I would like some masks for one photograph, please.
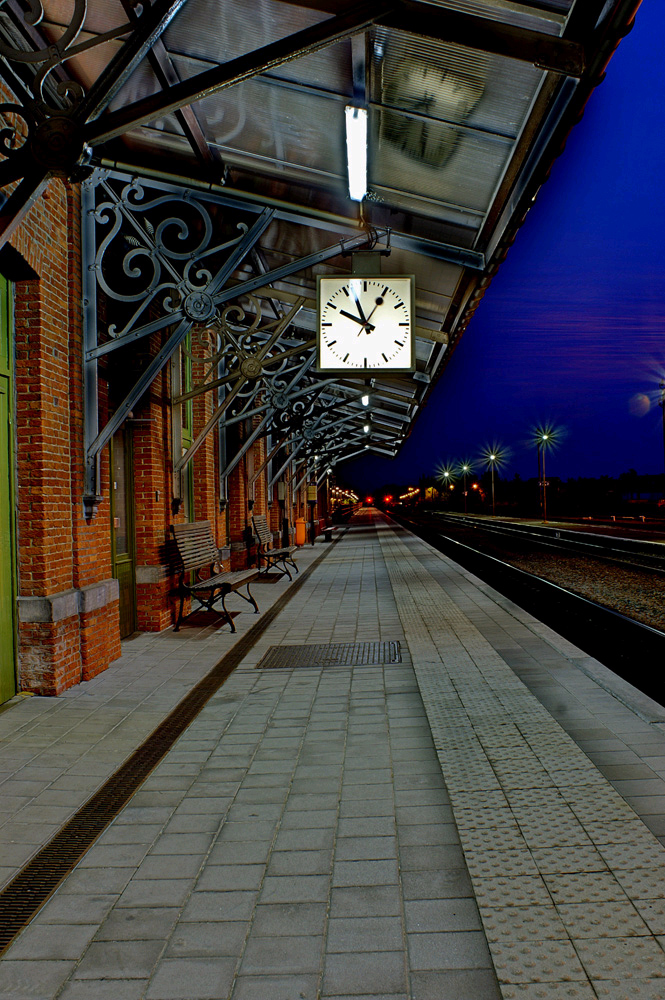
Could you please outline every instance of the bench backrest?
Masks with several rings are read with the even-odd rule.
[[[256,515],[252,518],[255,531],[263,547],[270,547],[273,541],[272,534],[269,529],[266,516],[264,515]]]
[[[172,529],[182,570],[186,572],[209,566],[219,560],[219,552],[214,542],[210,521],[198,521],[188,523],[172,525]]]

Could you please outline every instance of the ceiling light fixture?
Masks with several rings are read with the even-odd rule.
[[[350,106],[345,107],[347,159],[349,195],[352,200],[361,202],[367,191],[367,138],[368,114],[366,109]]]

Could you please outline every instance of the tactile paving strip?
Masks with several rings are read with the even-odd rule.
[[[665,922],[656,908],[650,925],[639,907],[661,902],[665,895],[665,850],[615,789],[522,683],[445,588],[426,572],[396,531],[379,536],[404,630],[487,937],[503,1000],[594,1000],[653,1000],[665,998],[665,946],[658,936]]]
[[[271,646],[257,665],[257,669],[288,669],[304,667],[321,667],[392,664],[402,662],[400,641],[391,641],[375,642]]]

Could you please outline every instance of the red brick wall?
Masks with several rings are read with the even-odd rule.
[[[12,243],[37,274],[37,279],[15,283],[15,351],[18,568],[19,595],[47,598],[107,579],[111,576],[108,507],[105,503],[94,521],[83,520],[82,359],[82,333],[79,230],[80,200],[79,190],[53,180],[15,234]],[[45,694],[58,694],[93,671],[104,669],[120,654],[116,603],[98,611],[99,633],[93,644],[87,637],[80,613],[56,622],[21,622],[19,630],[19,687]]]

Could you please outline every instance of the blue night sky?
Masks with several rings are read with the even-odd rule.
[[[621,474],[632,467],[641,474],[663,472],[663,442],[658,383],[665,375],[665,266],[661,256],[664,229],[665,77],[662,61],[662,40],[665,35],[664,0],[643,0],[632,32],[620,44],[609,65],[605,81],[593,92],[580,125],[575,127],[516,239],[398,457],[391,461],[374,456],[339,467],[337,476],[363,490],[385,482],[416,483],[420,475],[434,474],[437,465],[479,456],[486,445],[497,441],[510,453],[502,475],[532,477],[537,471],[535,447],[529,445],[530,427],[548,422],[563,431],[558,448],[548,456],[548,474],[562,478]]]

